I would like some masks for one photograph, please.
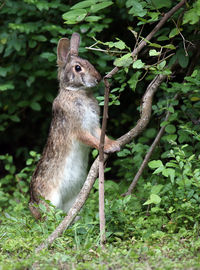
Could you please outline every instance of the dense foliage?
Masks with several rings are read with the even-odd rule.
[[[120,69],[112,80],[112,87],[110,98],[108,133],[116,138],[122,135],[135,125],[140,116],[140,101],[148,85],[157,74],[167,74],[167,79],[160,87],[153,101],[151,120],[147,128],[139,137],[129,144],[110,160],[107,165],[106,198],[106,214],[108,243],[116,245],[122,241],[128,241],[128,247],[140,239],[151,241],[168,238],[168,234],[177,233],[179,238],[195,237],[199,235],[200,171],[200,114],[200,71],[199,60],[200,52],[199,43],[200,37],[199,32],[200,0],[189,1],[172,16],[135,59],[130,54],[141,40],[146,37],[166,12],[181,1],[161,0],[119,0],[115,1],[91,0],[80,1],[46,0],[7,0],[0,3],[0,113],[0,132],[1,136],[0,147],[0,209],[3,214],[1,219],[2,225],[1,247],[4,260],[9,262],[9,254],[17,252],[22,259],[42,241],[41,234],[45,236],[52,231],[62,218],[60,211],[43,214],[48,215],[49,223],[35,223],[27,208],[29,197],[28,192],[30,179],[47,137],[51,116],[51,105],[58,89],[56,63],[56,46],[60,37],[69,36],[74,32],[79,32],[82,36],[80,54],[89,60],[104,75],[117,65]],[[54,262],[59,261],[66,245],[73,249],[74,244],[78,250],[82,244],[86,250],[98,243],[98,204],[97,183],[82,213],[82,219],[71,228],[54,246],[58,250]],[[161,126],[165,126],[165,133],[153,154],[134,191],[134,196],[120,197],[126,191],[138,170],[146,153],[151,145]],[[138,253],[133,250],[127,256],[137,262],[141,254],[151,254],[151,248],[147,248]],[[99,103],[103,106],[103,83],[94,91]],[[62,258],[63,262],[70,260],[67,252]],[[168,110],[170,114],[169,120],[163,121]],[[194,253],[199,247],[198,241],[193,249]],[[26,266],[34,262],[30,260],[25,262]],[[115,248],[115,257],[120,252]],[[82,269],[90,269],[86,264]],[[76,255],[78,261],[82,260]],[[126,264],[123,269],[128,269]],[[97,152],[93,151],[93,157]],[[103,254],[103,260],[107,260]]]

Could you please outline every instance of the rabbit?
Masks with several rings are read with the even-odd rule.
[[[78,56],[78,50],[81,36],[77,33],[73,33],[71,39],[65,38],[61,38],[58,43],[57,50],[58,79],[59,83],[59,91],[57,96],[53,102],[52,111],[52,119],[50,127],[49,135],[40,160],[37,165],[32,177],[30,187],[30,197],[29,208],[33,216],[37,219],[41,219],[41,214],[39,208],[34,206],[34,204],[45,203],[43,199],[48,200],[57,208],[61,209],[67,213],[75,201],[82,187],[87,175],[88,158],[90,147],[99,149],[100,137],[101,131],[99,121],[99,116],[100,108],[90,89],[98,84],[101,80],[101,76],[90,62]],[[104,149],[105,153],[111,153],[120,150],[119,142],[109,139],[106,135]]]

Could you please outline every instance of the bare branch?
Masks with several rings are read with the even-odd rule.
[[[101,133],[100,137],[99,154],[99,209],[100,229],[100,239],[101,245],[103,248],[106,241],[105,228],[105,224],[104,195],[104,149],[105,135],[107,122],[108,114],[109,93],[110,87],[109,83],[107,79],[104,79],[105,88],[104,101],[103,117]]]
[[[165,130],[165,126],[163,126],[158,133],[149,150],[145,156],[145,157],[138,171],[133,180],[126,193],[122,194],[122,196],[126,196],[131,194],[133,191],[139,179],[147,165],[150,158],[153,152],[160,140]],[[170,113],[169,111],[166,115],[165,120],[163,121],[167,121],[170,115]]]
[[[126,54],[129,52],[127,51],[121,51],[117,50],[119,51],[115,50],[105,50],[100,48],[86,47],[85,46],[86,49],[91,50],[98,51],[106,53],[122,54]]]

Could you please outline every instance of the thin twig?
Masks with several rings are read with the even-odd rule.
[[[5,4],[5,0],[0,6],[0,9],[2,9]]]
[[[193,46],[195,45],[190,41],[185,39],[185,38],[181,32],[178,26],[175,21],[174,19],[173,21],[183,41],[183,45],[185,53],[185,56],[189,56],[186,46],[186,42],[192,45]]]
[[[110,50],[105,50],[100,48],[86,47],[86,49],[91,50],[98,51],[106,53],[113,53],[118,54],[116,53],[121,54],[127,54],[128,52],[129,51],[124,51]]]
[[[171,54],[163,58],[158,60],[155,64],[150,65],[150,67],[155,66],[166,60],[174,55],[175,55],[175,53],[171,53]]]
[[[133,191],[139,179],[147,165],[150,158],[153,152],[160,140],[165,130],[165,126],[163,126],[158,133],[149,150],[145,156],[145,157],[138,171],[129,187],[127,192],[123,194],[122,195],[122,196],[126,196],[131,194]],[[170,114],[169,110],[168,113],[167,113],[164,121],[167,121],[170,115]]]
[[[104,195],[104,149],[105,135],[107,122],[108,114],[109,93],[110,87],[109,88],[109,83],[107,79],[104,79],[105,89],[104,99],[104,103],[103,116],[101,133],[100,137],[99,154],[99,209],[100,229],[100,242],[102,247],[104,248],[104,245],[106,241],[105,228],[105,224]]]

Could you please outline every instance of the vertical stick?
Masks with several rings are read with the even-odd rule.
[[[99,161],[99,210],[100,228],[100,243],[102,248],[104,248],[104,245],[106,241],[105,230],[105,218],[104,195],[104,161]]]
[[[104,245],[106,241],[105,228],[105,224],[104,195],[104,150],[105,134],[107,122],[108,114],[109,91],[109,83],[107,79],[105,77],[104,79],[105,88],[104,99],[104,103],[103,116],[101,134],[100,138],[99,153],[99,208],[100,228],[100,242],[102,247],[104,248]]]

